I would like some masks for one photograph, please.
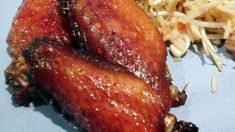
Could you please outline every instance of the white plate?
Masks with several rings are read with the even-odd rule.
[[[189,82],[189,85],[187,89],[188,99],[185,105],[181,107],[172,109],[172,112],[180,119],[193,122],[200,128],[200,131],[212,132],[219,132],[224,131],[229,132],[235,131],[235,70],[233,69],[235,62],[222,56],[222,58],[225,65],[223,71],[219,73],[214,65],[212,65],[211,61],[201,55],[199,55],[190,50],[180,63],[175,63],[172,58],[168,55],[168,62],[174,81],[177,86],[182,88],[185,84]],[[76,129],[65,120],[52,109],[51,106],[35,107],[32,106],[28,108],[22,107],[16,107],[12,104],[10,91],[5,84],[5,79],[3,72],[10,63],[11,59],[7,53],[7,45],[5,40],[10,28],[12,20],[22,0],[15,1],[11,0],[6,1],[1,1],[0,16],[0,51],[1,49],[0,55],[1,59],[0,64],[0,69],[1,73],[0,80],[0,132],[65,132],[67,131],[72,132],[76,132]],[[217,73],[218,83],[218,91],[214,94],[211,93],[211,76],[213,73]],[[225,53],[222,48],[219,52]],[[206,63],[203,63],[205,58]]]

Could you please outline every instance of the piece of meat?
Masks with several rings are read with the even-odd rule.
[[[130,131],[136,131],[157,132],[164,131],[164,118],[166,114],[163,107],[160,94],[148,85],[142,80],[136,77],[131,73],[127,72],[121,68],[105,63],[81,53],[77,53],[74,51],[64,47],[52,43],[54,42],[39,42],[35,43],[24,52],[24,55],[31,69],[32,80],[52,94],[55,99],[59,102],[66,111],[74,117],[76,121],[81,123],[87,127],[89,131],[95,132],[96,131],[108,132],[117,131],[121,132]]]
[[[120,65],[124,67],[138,77],[142,79],[160,92],[163,101],[167,101],[170,97],[169,86],[171,83],[171,79],[166,77],[166,48],[160,34],[156,29],[151,21],[144,13],[136,4],[134,0],[62,0],[62,8],[64,13],[75,23],[72,25],[77,25],[74,30],[80,34],[81,38],[85,38],[84,43],[86,44],[86,48],[92,52],[104,58],[109,62]],[[171,102],[165,102],[164,105],[169,106]],[[167,106],[166,109],[170,109]]]
[[[6,79],[6,83],[10,85],[10,86],[14,88],[14,92],[13,99],[16,104],[24,104],[30,101],[31,96],[38,96],[33,94],[33,89],[28,80],[27,76],[25,75],[28,69],[28,67],[24,59],[21,54],[24,49],[30,44],[33,39],[41,37],[45,37],[70,45],[72,40],[72,38],[69,31],[68,24],[62,19],[60,11],[60,2],[57,0],[24,0],[15,17],[13,21],[12,26],[7,38],[7,42],[10,47],[10,53],[12,57],[12,62],[5,72]]]
[[[151,31],[151,25],[148,20],[137,21],[137,27],[135,22],[131,23],[124,12],[118,15],[122,21],[119,24],[127,24],[123,27],[127,32],[123,34],[120,32],[111,32],[111,36],[121,33],[114,38],[107,35],[107,27],[99,33],[104,36],[105,43],[110,50],[106,50],[102,51],[102,45],[93,45],[90,40],[87,40],[87,32],[80,32],[79,26],[75,23],[69,7],[67,11],[63,8],[64,14],[68,15],[69,19],[62,20],[59,11],[59,6],[60,2],[55,0],[24,0],[22,5],[14,20],[12,27],[7,40],[11,48],[11,54],[14,60],[5,73],[9,85],[17,89],[12,97],[19,104],[30,102],[29,98],[36,98],[42,94],[45,98],[44,90],[48,91],[70,115],[74,117],[76,121],[83,124],[91,131],[156,131],[173,130],[176,119],[171,122],[171,120],[176,118],[172,116],[167,116],[171,105],[171,99],[170,92],[168,88],[171,83],[170,77],[165,77],[167,72],[165,61],[165,48],[157,31]],[[73,29],[72,36],[77,37],[80,45],[85,44],[88,49],[98,54],[116,65],[102,61],[93,56],[87,55],[88,53],[75,51],[58,45],[62,43],[70,47],[72,43],[71,36],[66,26],[69,23]],[[20,53],[32,42],[33,46],[29,47],[25,54],[28,64],[24,60]],[[146,16],[139,14],[139,9],[133,6],[132,0],[124,4],[130,3],[130,10],[134,9],[141,18]],[[142,30],[146,30],[146,25],[150,26],[150,33],[141,38],[139,33],[144,33]],[[139,29],[135,39],[135,35],[127,36],[132,33],[132,23]],[[153,57],[153,51],[151,48],[157,49],[156,51],[160,56],[155,59]],[[39,37],[45,37],[53,41],[49,41],[42,39],[32,40]],[[62,6],[66,5],[70,5],[70,3],[65,4],[66,0],[62,0]],[[144,45],[143,47],[148,49],[141,49],[137,42]],[[154,40],[152,40],[157,38],[156,42],[157,46],[153,46]],[[105,54],[106,51],[115,54]],[[102,25],[107,26],[105,20]],[[122,45],[115,45],[120,41]],[[154,61],[153,66],[148,64]],[[100,1],[102,6],[105,1]],[[32,77],[31,82],[27,77]],[[124,57],[118,54],[123,54],[124,51]],[[98,13],[102,13],[100,8]],[[120,20],[116,16],[115,20]],[[143,26],[138,24],[143,22]],[[136,52],[140,52],[140,57]],[[177,125],[186,126],[179,123]],[[109,6],[110,2],[106,1]],[[96,5],[98,1],[94,1]],[[29,64],[31,68],[29,72]],[[40,87],[44,87],[43,91]],[[156,70],[153,69],[156,65]],[[100,40],[99,38],[93,40]],[[177,98],[172,100],[179,100]]]
[[[63,20],[61,16],[60,9],[60,3],[56,0],[24,0],[15,17],[12,24],[12,27],[8,35],[7,40],[8,43],[11,47],[13,51],[12,50],[12,54],[15,58],[15,56],[21,56],[21,52],[30,44],[33,39],[42,37],[46,37],[50,39],[69,44],[71,43],[71,39],[68,30],[70,29],[66,29],[66,24]]]
[[[75,22],[79,25],[81,33],[85,34],[87,47],[95,53],[98,54],[106,59],[110,62],[124,66],[126,68],[137,76],[143,79],[154,86],[157,85],[156,81],[159,76],[164,73],[166,65],[166,48],[160,34],[155,28],[152,22],[136,4],[133,0],[89,0],[61,0],[63,1],[68,1],[63,3],[69,5],[64,5],[65,10],[71,9],[71,13]]]

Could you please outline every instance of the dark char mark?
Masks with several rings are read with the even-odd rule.
[[[60,0],[60,7],[62,8],[60,8],[62,15],[63,18],[66,23],[67,21],[70,27],[70,31],[72,35],[73,39],[76,44],[74,46],[82,50],[87,48],[85,44],[87,41],[85,33],[81,33],[80,30],[80,28],[78,24],[74,21],[74,17],[71,10],[72,7],[71,6],[69,3],[69,1],[65,0]]]

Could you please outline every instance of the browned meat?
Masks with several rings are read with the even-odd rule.
[[[153,89],[142,80],[123,70],[114,66],[110,66],[106,63],[100,63],[100,61],[80,53],[74,53],[74,51],[67,49],[62,46],[51,45],[44,43],[39,44],[35,44],[26,51],[25,54],[26,59],[30,66],[33,79],[50,93],[65,109],[69,113],[75,118],[77,122],[82,122],[91,132],[98,131],[106,132],[117,131],[136,131],[159,132],[164,130],[164,118],[166,114],[163,107],[160,94]]]
[[[16,89],[13,98],[18,104],[22,104],[29,100],[35,96],[39,96],[44,90],[55,98],[65,111],[73,117],[77,123],[81,123],[90,131],[151,131],[156,132],[165,130],[169,131],[197,130],[197,128],[189,123],[179,122],[175,124],[176,120],[174,116],[169,114],[169,110],[171,106],[175,106],[182,105],[186,98],[185,92],[179,93],[175,87],[171,87],[171,77],[167,75],[166,56],[166,49],[159,33],[147,17],[136,5],[133,0],[115,0],[111,1],[105,0],[63,0],[59,1],[55,0],[25,0],[15,18],[7,40],[12,49],[13,62],[6,71],[7,83]],[[79,41],[79,45],[89,51],[72,50],[72,34]],[[68,18],[62,19],[60,15],[60,3],[62,1],[63,13]],[[98,59],[90,53],[94,53],[105,60]],[[23,58],[21,53],[27,47]],[[31,40],[41,37],[45,39],[41,39]],[[71,27],[65,26],[69,23]],[[32,42],[32,46],[28,46]]]
[[[60,14],[60,3],[56,0],[24,0],[19,10],[14,19],[11,30],[9,33],[7,40],[8,44],[12,47],[12,54],[14,57],[17,56],[21,56],[21,52],[30,44],[33,39],[41,37],[46,37],[56,41],[63,42],[67,44],[70,44],[71,40],[68,33],[66,27],[63,25],[65,24]]]
[[[21,55],[22,50],[23,50],[30,44],[33,39],[41,37],[46,37],[70,45],[71,43],[71,38],[68,31],[67,32],[66,24],[63,20],[60,14],[60,3],[56,0],[24,0],[20,8],[13,21],[11,29],[7,38],[7,41],[11,48],[10,54],[12,55],[13,59],[12,64],[5,70],[5,75],[7,79],[7,83],[15,89],[13,99],[17,104],[23,104],[30,100],[29,98],[29,94],[33,94],[32,91],[32,87],[28,81],[26,74],[28,67]]]
[[[100,56],[104,58],[109,62],[120,65],[124,67],[138,77],[144,80],[154,88],[161,93],[162,100],[166,102],[164,104],[168,110],[170,108],[166,106],[171,106],[171,102],[167,102],[170,98],[169,85],[171,84],[171,80],[165,77],[166,75],[166,48],[160,34],[156,29],[151,21],[144,13],[136,4],[134,0],[63,0],[63,8],[65,13],[69,14],[71,21],[73,21],[79,25],[80,34],[84,36],[87,49]]]

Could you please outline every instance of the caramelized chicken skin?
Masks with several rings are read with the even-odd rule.
[[[63,0],[63,8],[64,12],[70,15],[73,22],[80,26],[79,27],[80,34],[83,35],[84,40],[87,49],[100,56],[104,58],[109,62],[125,67],[129,71],[133,73],[136,76],[144,80],[154,88],[160,93],[163,101],[165,101],[166,109],[169,109],[169,106],[171,106],[171,102],[167,102],[170,97],[169,86],[171,83],[170,79],[165,77],[166,75],[166,48],[160,34],[156,29],[151,21],[144,13],[136,4],[134,0]]]
[[[158,92],[153,89],[142,80],[116,66],[112,66],[104,62],[102,63],[98,60],[83,54],[84,53],[78,53],[62,46],[54,45],[47,42],[34,42],[37,44],[34,44],[25,51],[24,55],[31,68],[31,74],[34,81],[35,81],[48,91],[62,105],[64,109],[74,117],[76,121],[82,123],[87,127],[89,131],[99,131],[106,132],[117,131],[145,131],[149,132],[153,131],[156,132],[164,131],[164,122],[165,113],[162,106],[161,97]]]
[[[98,54],[106,59],[110,62],[121,65],[125,67],[131,72],[132,72],[137,76],[143,79],[147,82],[151,84],[156,85],[154,81],[156,80],[155,76],[161,75],[164,71],[166,66],[166,49],[161,36],[154,26],[150,20],[144,13],[136,4],[133,0],[111,0],[62,0],[64,1],[68,1],[74,20],[79,26],[81,32],[85,34],[87,47],[95,53]]]
[[[56,0],[24,0],[15,17],[13,21],[11,30],[8,35],[7,40],[8,44],[12,47],[13,51],[12,54],[14,57],[17,56],[21,56],[21,52],[31,43],[33,39],[41,37],[46,37],[50,39],[69,44],[71,43],[71,38],[70,38],[68,30],[65,25],[66,25],[61,16],[60,9],[60,3]]]
[[[68,45],[72,44],[72,39],[70,34],[68,30],[70,30],[68,27],[66,22],[62,19],[60,11],[60,2],[57,0],[24,0],[15,17],[13,21],[12,26],[7,38],[7,41],[10,47],[10,53],[13,58],[12,62],[6,70],[5,73],[6,79],[7,84],[14,88],[14,92],[13,99],[16,104],[23,105],[28,104],[28,102],[32,100],[31,97],[34,96],[37,98],[34,94],[31,86],[26,75],[28,69],[28,65],[26,64],[24,59],[22,56],[22,51],[30,44],[33,39],[40,37],[46,37],[56,41],[63,42]]]
[[[174,86],[169,92],[169,87],[172,83],[170,77],[166,77],[166,50],[159,33],[140,9],[135,5],[134,1],[128,0],[124,1],[120,0],[115,0],[111,1],[105,0],[61,0],[64,13],[69,13],[69,21],[61,18],[59,8],[60,1],[54,0],[24,0],[22,5],[14,20],[12,27],[7,40],[12,49],[13,62],[6,71],[7,83],[17,89],[13,97],[17,104],[26,103],[24,97],[29,94],[32,94],[34,89],[40,90],[41,87],[53,96],[66,111],[69,114],[75,118],[76,122],[81,123],[90,131],[154,131],[174,130],[185,130],[193,126],[184,122],[175,125],[176,118],[173,122],[165,119],[174,119],[168,115],[172,99],[177,105],[180,96]],[[79,38],[79,42],[83,40],[82,47],[84,43],[87,49],[105,59],[104,61],[90,55],[90,52],[79,52],[72,49],[72,42],[71,33]],[[20,52],[25,49],[33,39],[39,37],[44,37],[56,41],[40,40],[34,41],[34,45],[29,47],[24,53],[27,63]],[[66,26],[68,23],[72,25],[73,31]],[[29,81],[27,75],[30,72],[31,81]],[[67,44],[67,48],[58,45]],[[113,63],[114,64],[107,63],[106,61]]]

